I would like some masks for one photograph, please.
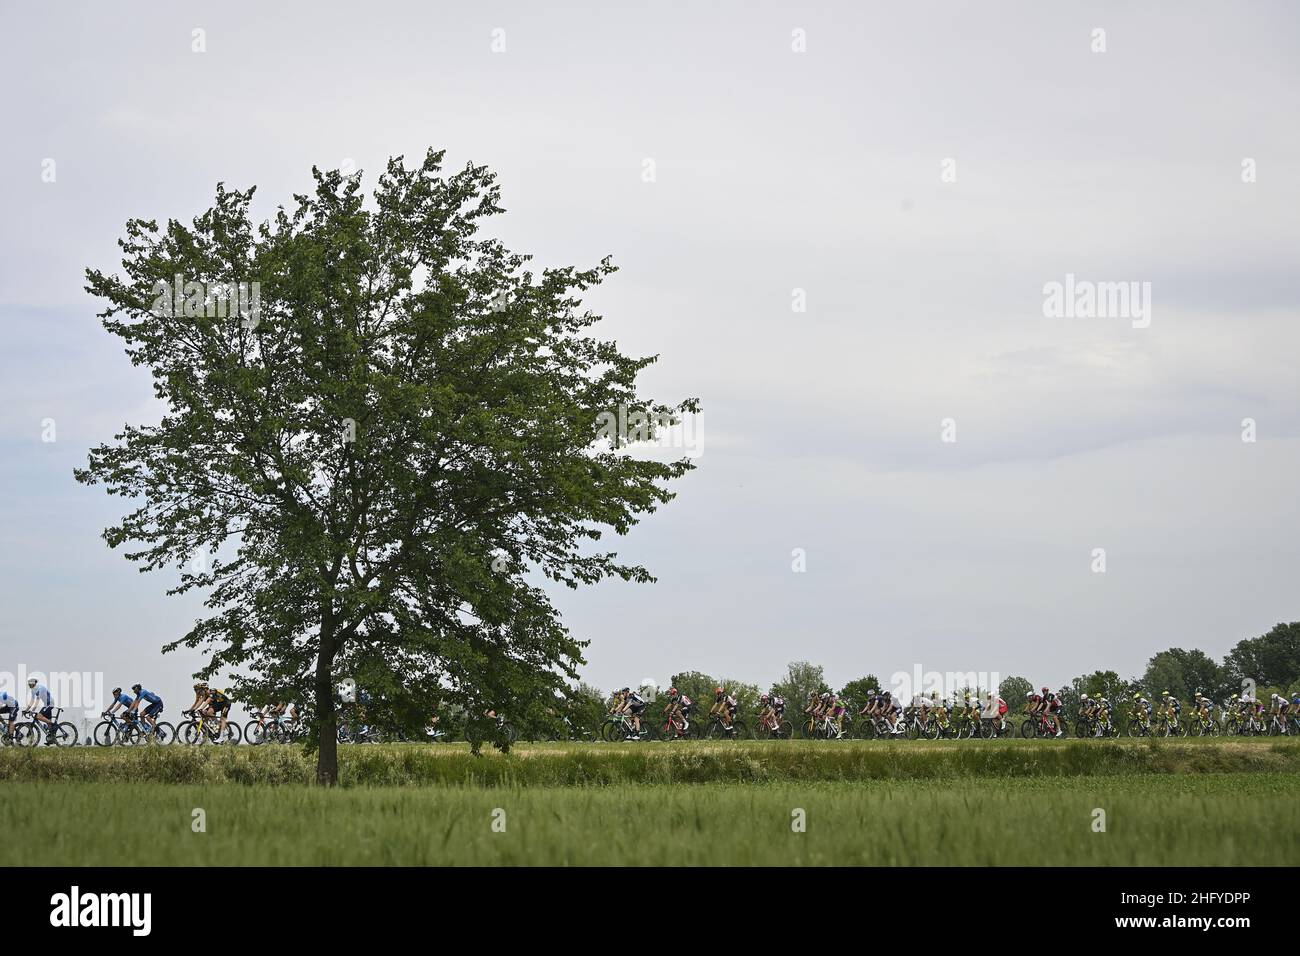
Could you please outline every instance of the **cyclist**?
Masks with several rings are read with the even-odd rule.
[[[1262,707],[1259,701],[1255,697],[1255,693],[1253,688],[1247,688],[1243,690],[1239,700],[1239,709],[1242,713],[1243,719],[1249,720],[1258,715]]]
[[[1170,726],[1174,728],[1178,728],[1178,718],[1181,713],[1181,703],[1166,690],[1162,694],[1160,713]]]
[[[637,691],[625,688],[626,709],[632,722],[634,733],[639,737],[643,735],[641,718],[646,709],[647,702],[643,696]]]
[[[195,699],[191,706],[182,713],[188,716],[193,716],[198,714],[206,708],[209,691],[208,681],[200,679],[194,683],[193,688],[195,695]]]
[[[132,713],[138,713],[143,721],[152,733],[156,729],[158,716],[163,712],[163,701],[160,696],[137,683],[131,688],[135,698],[127,712]],[[147,705],[141,710],[142,703]]]
[[[837,694],[828,692],[825,712],[834,722],[836,729],[837,738],[842,738],[843,734],[843,721],[846,711],[842,701]]]
[[[935,722],[940,727],[946,729],[948,725],[949,701],[946,693],[941,697],[935,689],[931,692],[931,701],[930,708],[933,713]]]
[[[772,711],[774,727],[779,727],[780,722],[783,718],[786,705],[784,698],[777,694],[772,694],[769,703]]]
[[[1110,717],[1111,715],[1111,705],[1107,697],[1103,696],[1095,701],[1096,705],[1096,718],[1098,722],[1098,735],[1108,734],[1111,729]]]
[[[892,733],[896,734],[902,732],[905,728],[900,724],[901,706],[899,701],[893,696],[891,691],[885,690],[882,695],[881,711]]]
[[[858,717],[864,717],[869,721],[880,715],[881,697],[878,690],[874,688],[869,688],[866,693],[865,702],[863,706],[858,713]]]
[[[52,737],[55,732],[53,717],[54,703],[50,690],[43,684],[39,684],[35,678],[29,678],[28,683],[29,691],[28,710],[33,712],[35,720],[46,725],[47,735]]]
[[[614,691],[611,700],[610,716],[620,716],[626,712],[627,708],[627,697],[630,693],[630,688],[622,688]]]
[[[771,696],[767,693],[762,693],[759,698],[759,709],[758,722],[760,727],[766,728],[770,728],[775,725],[775,712],[771,702]]]
[[[683,737],[688,734],[690,726],[689,715],[694,705],[693,701],[687,696],[681,693],[677,687],[673,686],[668,691],[669,702],[665,710],[669,718],[670,726],[680,720],[680,733]]]
[[[1043,700],[1040,694],[1031,690],[1026,695],[1026,713],[1032,717],[1037,717],[1041,709]]]
[[[125,693],[121,687],[116,687],[111,691],[112,702],[108,708],[103,712],[103,716],[110,717],[121,707],[124,716],[128,714],[132,709],[136,699]]]
[[[966,707],[965,714],[971,726],[973,734],[978,734],[981,718],[981,712],[980,703],[975,693],[969,693],[966,698]]]
[[[1289,711],[1289,705],[1286,698],[1274,692],[1270,696],[1271,710],[1271,715],[1279,720],[1281,727],[1281,731],[1284,735],[1289,732],[1289,726],[1287,718]]]
[[[1197,712],[1197,716],[1203,726],[1213,723],[1213,715],[1214,703],[1209,697],[1204,695],[1198,690],[1194,696],[1194,702]]]
[[[815,723],[817,718],[817,710],[819,703],[819,697],[815,691],[810,691],[807,696],[802,712],[804,716]]]
[[[734,697],[728,695],[722,686],[717,686],[715,690],[715,702],[709,712],[709,716],[717,715],[725,728],[730,728],[735,717],[738,705]]]
[[[0,721],[4,721],[7,725],[6,732],[8,736],[12,737],[15,723],[20,709],[19,700],[5,691],[0,691]]]
[[[219,718],[217,742],[224,740],[232,703],[228,693],[212,687],[209,691],[208,706],[211,716]]]
[[[1045,718],[1056,730],[1055,737],[1064,737],[1064,731],[1061,713],[1063,706],[1062,700],[1056,692],[1049,691],[1048,687],[1042,687],[1042,694],[1044,701],[1044,712]]]
[[[1133,694],[1132,703],[1132,711],[1133,719],[1138,721],[1145,726],[1150,724],[1152,709],[1151,703],[1139,692]]]
[[[1008,706],[1002,698],[990,692],[986,696],[985,706],[987,713],[995,716],[997,730],[999,734],[1003,733],[1007,730],[1006,717],[1009,710]]]

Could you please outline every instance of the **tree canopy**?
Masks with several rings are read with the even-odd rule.
[[[95,446],[76,478],[131,500],[132,509],[103,536],[145,569],[183,568],[175,593],[199,589],[209,613],[167,647],[201,647],[210,655],[202,676],[232,673],[236,692],[256,697],[295,695],[313,704],[319,744],[318,781],[336,781],[334,684],[355,671],[432,706],[441,699],[503,710],[551,695],[574,680],[585,643],[568,632],[543,587],[546,578],[573,588],[612,576],[650,582],[650,571],[593,546],[608,530],[621,534],[673,496],[666,485],[693,467],[687,457],[665,463],[628,455],[599,425],[617,412],[640,416],[639,436],[649,438],[697,402],[658,403],[637,392],[637,377],[656,358],[627,356],[591,332],[600,317],[583,309],[581,296],[615,270],[608,258],[592,268],[531,268],[530,259],[479,233],[486,219],[502,212],[495,174],[479,165],[444,174],[442,152],[430,150],[418,165],[391,159],[368,203],[359,177],[313,169],[314,189],[256,225],[249,212],[254,193],[217,187],[215,205],[188,223],[132,219],[126,227],[120,275],[87,270],[87,291],[107,302],[102,325],[123,341],[132,363],[147,367],[164,410],[157,424],[126,424],[112,443]]]

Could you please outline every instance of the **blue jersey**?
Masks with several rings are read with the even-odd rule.
[[[144,701],[153,704],[163,703],[161,697],[151,691],[142,688],[139,694],[139,698]]]
[[[32,690],[32,696],[42,702],[45,707],[53,707],[53,699],[50,691],[44,684],[38,684]]]
[[[18,699],[3,691],[0,691],[0,710],[5,710],[20,707]]]
[[[123,692],[116,698],[116,702],[129,709],[134,703],[134,699],[127,693]]]

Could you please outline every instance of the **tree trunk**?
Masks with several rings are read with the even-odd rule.
[[[337,713],[335,709],[332,664],[334,653],[332,638],[322,627],[320,651],[318,655],[315,686],[316,706],[319,731],[316,783],[323,786],[332,786],[338,783],[337,734]]]

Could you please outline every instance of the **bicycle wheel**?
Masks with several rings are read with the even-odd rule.
[[[117,735],[115,727],[111,721],[104,720],[95,726],[92,732],[92,738],[95,744],[99,746],[110,746],[116,742]]]
[[[791,739],[793,732],[793,726],[789,720],[780,720],[778,726],[772,735],[778,739]]]
[[[49,743],[54,746],[76,746],[78,739],[78,730],[72,722],[61,722],[56,725],[49,739]]]
[[[177,729],[177,739],[186,745],[194,746],[200,743],[200,733],[197,723],[192,720],[186,720]]]
[[[262,724],[255,720],[251,720],[245,725],[244,732],[244,738],[249,745],[257,746],[267,741],[267,730]]]
[[[242,733],[240,725],[234,722],[229,722],[226,726],[224,735],[222,735],[222,743],[232,745],[236,745],[242,742]]]
[[[1020,733],[1021,737],[1027,739],[1035,737],[1037,732],[1036,723],[1033,718],[1027,718],[1021,723]]]
[[[169,722],[159,722],[154,730],[147,738],[149,743],[154,745],[165,746],[172,744],[176,738],[175,728]]]
[[[877,730],[874,720],[864,717],[859,722],[854,735],[859,739],[869,740],[877,736]]]

